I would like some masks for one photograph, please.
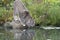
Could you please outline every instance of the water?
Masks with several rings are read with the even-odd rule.
[[[60,28],[59,30],[55,29],[51,30],[46,30],[39,28],[41,29],[34,29],[35,31],[35,35],[33,39],[34,40],[60,40]],[[10,31],[6,31],[2,29],[0,29],[0,40],[14,40],[14,36],[12,35],[14,35],[11,29],[11,33]]]

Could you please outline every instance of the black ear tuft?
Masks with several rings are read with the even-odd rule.
[[[24,11],[24,13],[29,14],[29,12],[28,11]]]

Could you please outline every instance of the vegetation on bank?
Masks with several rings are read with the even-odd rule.
[[[37,0],[22,0],[25,5],[28,9],[29,10],[30,14],[33,18],[35,20],[36,23],[36,25],[39,25],[39,26],[60,26],[60,0],[38,0],[38,1]],[[11,1],[8,3],[7,4],[4,4],[4,1],[3,4],[4,4],[3,6],[0,6],[0,24],[8,21],[12,21],[13,18],[13,15],[12,14],[13,14],[13,1]],[[1,5],[1,4],[0,4]],[[5,6],[4,6],[5,5]],[[8,6],[7,6],[8,5]]]

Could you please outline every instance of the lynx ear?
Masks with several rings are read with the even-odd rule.
[[[29,14],[29,11],[27,10],[23,10],[24,13]]]

